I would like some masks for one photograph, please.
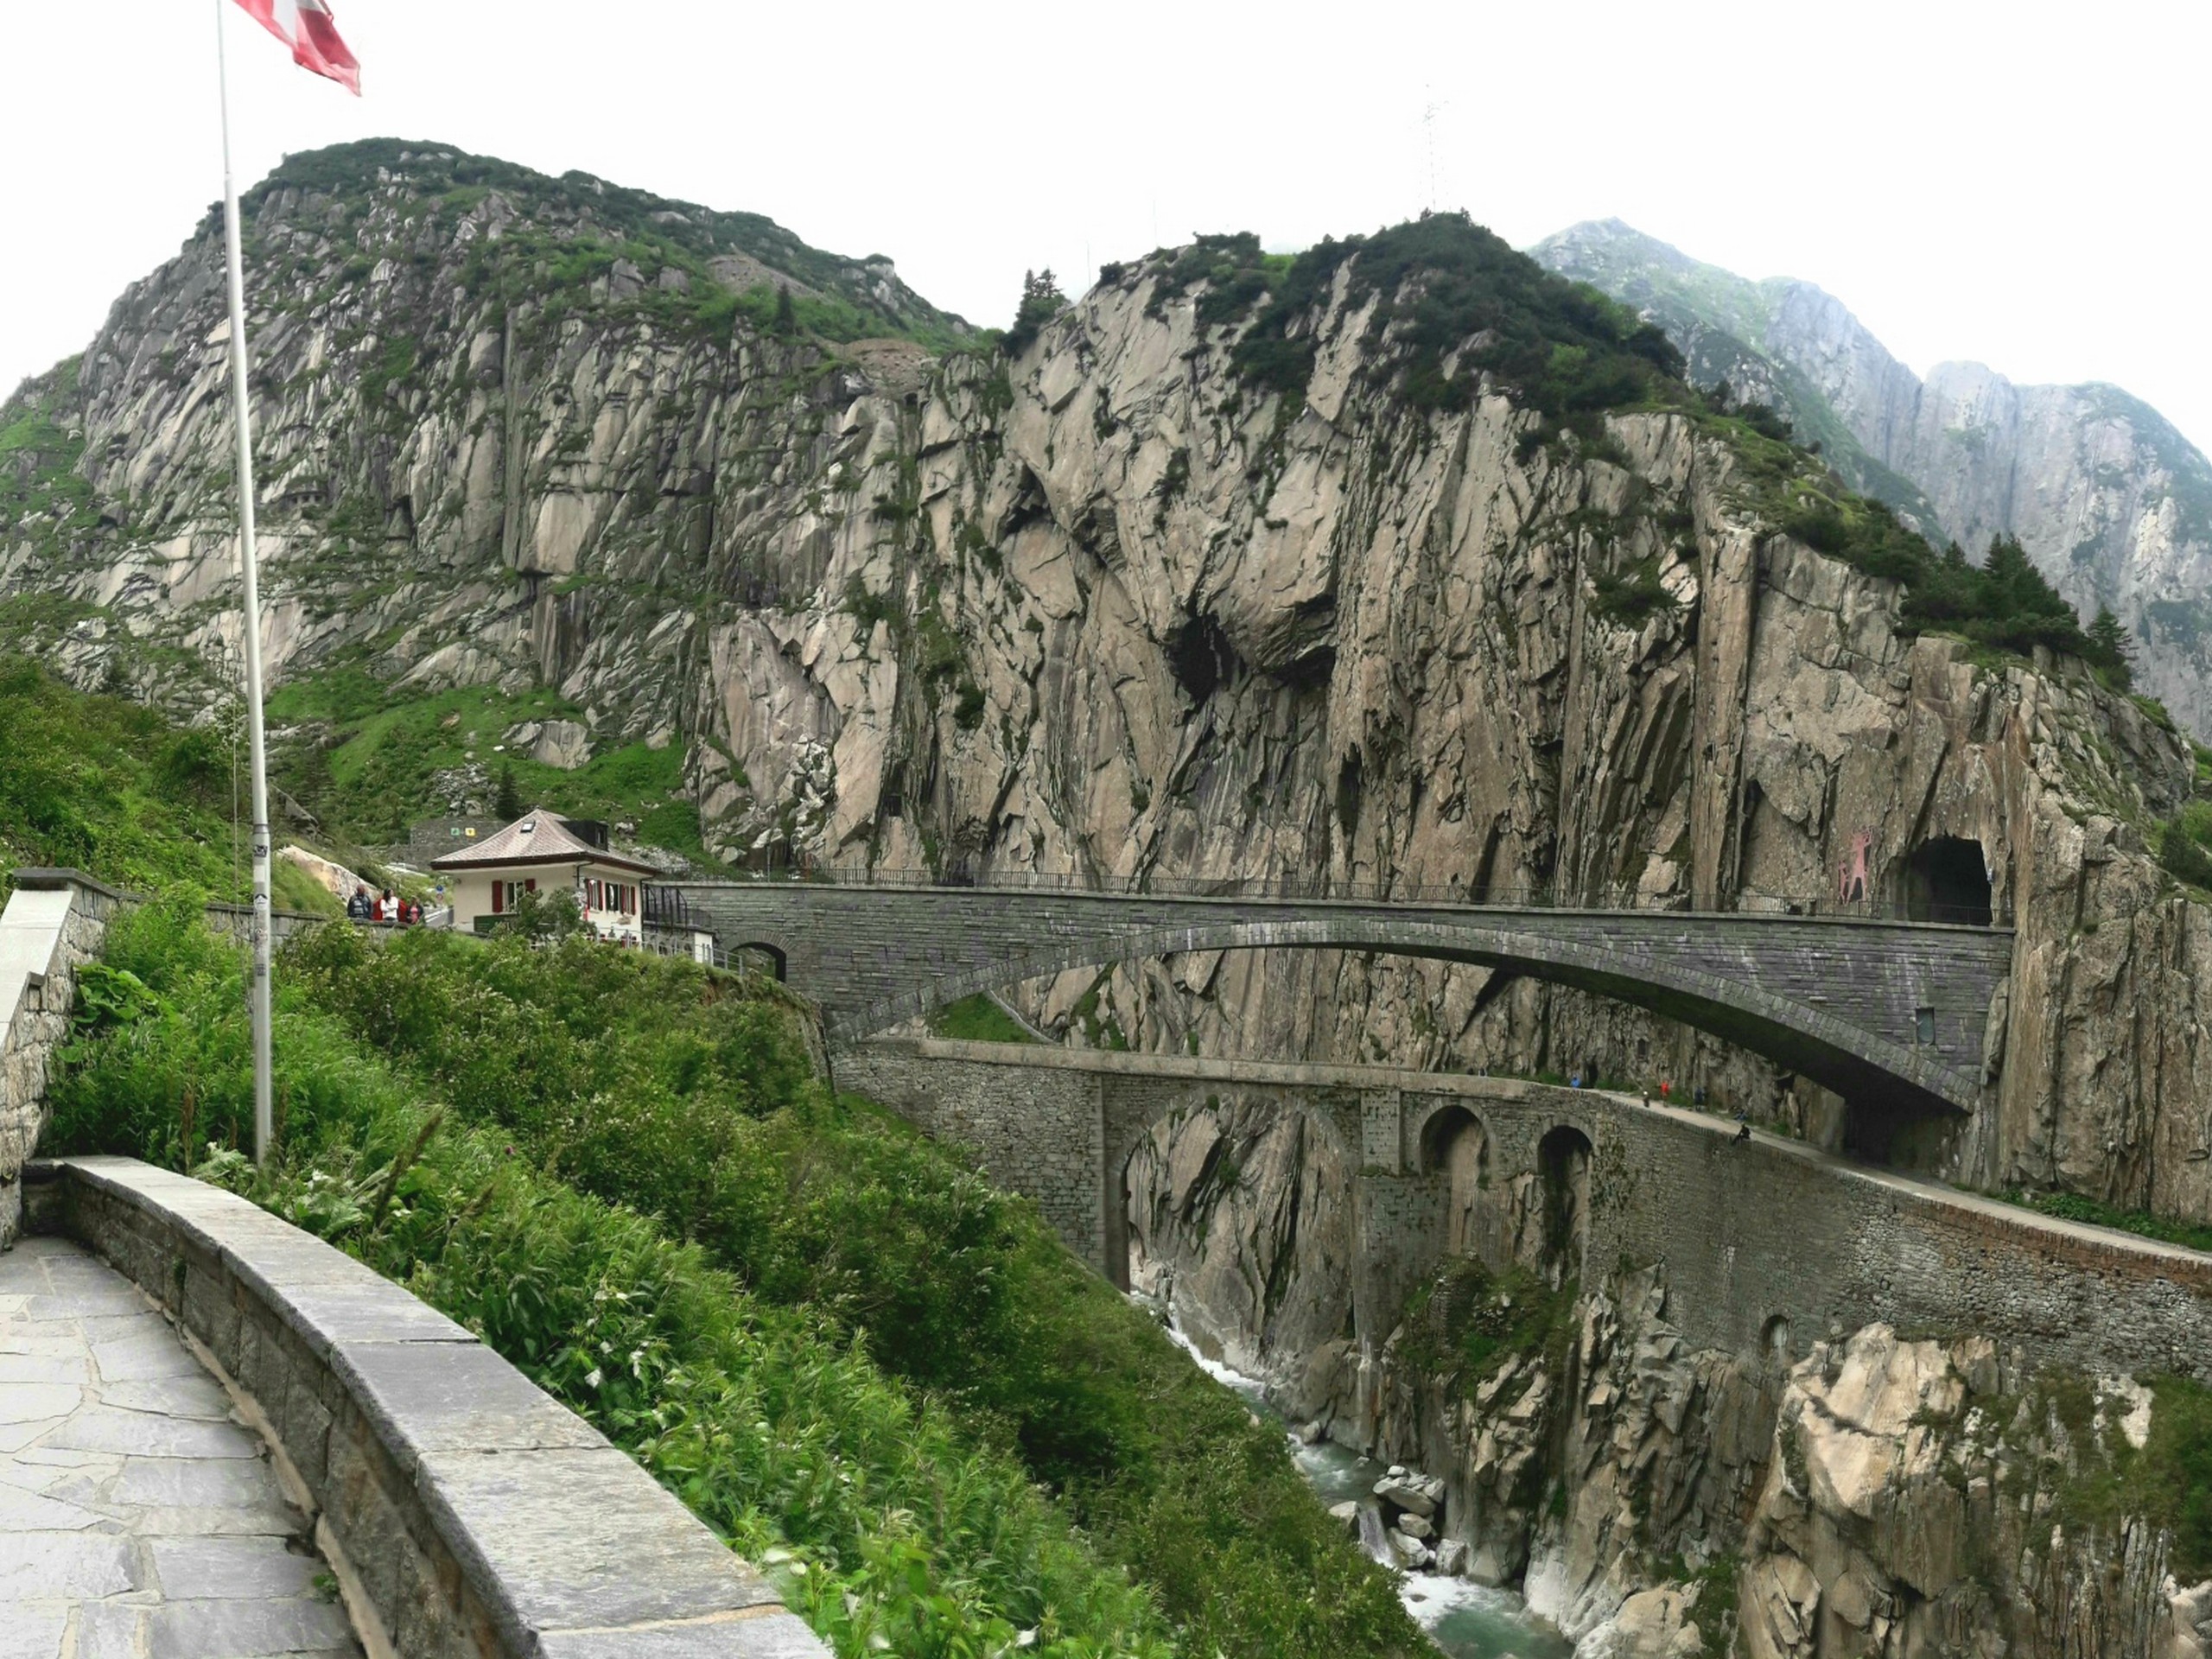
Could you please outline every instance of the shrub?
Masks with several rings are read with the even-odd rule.
[[[613,1434],[711,1521],[751,1550],[786,1543],[821,1562],[824,1586],[792,1591],[845,1652],[886,1635],[899,1653],[990,1652],[997,1625],[1062,1632],[1057,1653],[1152,1652],[1172,1625],[1190,1653],[1285,1656],[1418,1652],[1421,1643],[1382,1572],[1348,1545],[1295,1472],[1281,1443],[1055,1240],[1030,1205],[995,1192],[953,1157],[868,1103],[823,1093],[775,990],[575,938],[541,949],[417,932],[373,945],[354,930],[325,928],[284,955],[277,1039],[286,1155],[257,1196],[448,1308]],[[86,1032],[79,1065],[56,1092],[61,1143],[180,1158],[185,1143],[237,1146],[251,1118],[237,968],[183,899],[118,929],[107,960],[162,998],[162,1012]],[[401,1177],[391,1173],[427,1122],[431,1099],[450,1115]],[[929,1627],[938,1601],[965,1622]]]

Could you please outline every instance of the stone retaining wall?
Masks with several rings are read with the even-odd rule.
[[[19,1172],[36,1147],[46,1121],[45,1092],[48,1058],[67,1029],[79,965],[99,954],[109,922],[120,909],[144,902],[141,897],[117,891],[79,870],[32,868],[16,871],[13,891],[0,918],[0,1249],[5,1249],[19,1230],[22,1200]],[[211,927],[241,944],[251,943],[252,908],[215,902],[206,906]],[[272,938],[280,944],[322,919],[300,912],[272,912]]]
[[[1734,1123],[1614,1096],[1514,1080],[1338,1065],[1276,1065],[931,1040],[869,1045],[840,1058],[839,1081],[973,1148],[996,1183],[1036,1197],[1052,1218],[1119,1205],[1128,1151],[1149,1123],[1217,1096],[1257,1095],[1313,1111],[1359,1147],[1354,1304],[1359,1333],[1378,1341],[1393,1325],[1406,1291],[1442,1258],[1446,1177],[1424,1168],[1423,1132],[1437,1112],[1457,1108],[1481,1122],[1491,1147],[1490,1205],[1507,1205],[1516,1179],[1536,1173],[1543,1136],[1562,1125],[1580,1130],[1592,1147],[1583,1259],[1591,1275],[1663,1263],[1672,1321],[1696,1344],[1748,1352],[1781,1339],[1802,1354],[1812,1340],[1882,1320],[1918,1333],[1983,1333],[2035,1365],[2059,1363],[2085,1371],[2184,1372],[2212,1382],[2212,1256],[2037,1214],[1887,1170],[1853,1164],[1766,1133],[1738,1144]],[[1104,1249],[1119,1229],[1062,1229],[1071,1248],[1113,1277]],[[1515,1247],[1503,1211],[1478,1229],[1483,1255],[1502,1256]],[[1084,1100],[1095,1100],[1096,1122],[1079,1119]]]
[[[372,1659],[822,1659],[827,1651],[759,1575],[623,1453],[454,1323],[340,1252],[228,1192],[129,1159],[88,1158],[29,1166],[32,1222],[91,1247],[161,1305],[236,1397],[243,1417],[266,1437],[296,1497],[302,1493]]]
[[[47,1073],[51,1054],[67,1030],[78,967],[98,953],[109,920],[125,897],[75,872],[25,868],[16,873],[15,888],[0,916],[0,1249],[12,1243],[20,1228],[22,1201],[20,1174],[44,1127]]]

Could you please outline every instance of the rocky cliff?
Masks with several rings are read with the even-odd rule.
[[[1402,1554],[1426,1553],[1484,1583],[1521,1586],[1533,1609],[1577,1640],[1580,1659],[1844,1659],[1881,1655],[1940,1659],[2201,1659],[2212,1650],[2212,1517],[2199,1485],[2212,1395],[2185,1382],[2039,1371],[1970,1332],[1911,1340],[1884,1325],[1793,1344],[1786,1328],[1758,1353],[1695,1349],[1673,1324],[1663,1267],[1623,1271],[1588,1294],[1550,1287],[1525,1263],[1496,1275],[1462,1258],[1417,1290],[1378,1353],[1332,1336],[1295,1355],[1271,1343],[1344,1287],[1326,1249],[1301,1253],[1275,1232],[1270,1319],[1253,1323],[1249,1287],[1229,1290],[1219,1257],[1251,1236],[1212,1227],[1196,1252],[1155,1230],[1144,1244],[1185,1255],[1147,1264],[1202,1343],[1274,1376],[1274,1398],[1293,1421],[1409,1471],[1427,1497]],[[1264,1155],[1225,1182],[1177,1168],[1168,1190],[1216,1213],[1256,1214],[1278,1166]],[[1183,1153],[1212,1144],[1196,1117],[1157,1147]]]
[[[1944,836],[1971,844],[2021,943],[1988,1035],[1989,1109],[1899,1150],[1969,1180],[2047,1182],[2185,1215],[2212,1215],[2207,918],[2146,857],[2144,840],[2190,787],[2185,746],[2067,661],[1999,660],[1904,625],[1900,589],[1773,531],[1775,490],[1821,486],[1820,466],[1670,397],[1664,353],[1462,219],[1438,219],[1283,263],[1232,237],[1115,269],[1013,357],[976,348],[876,261],[837,261],[758,222],[416,146],[365,146],[296,160],[250,198],[257,402],[276,673],[293,684],[366,674],[401,699],[450,687],[550,688],[572,707],[582,749],[673,752],[712,853],[757,865],[797,859],[912,870],[1276,876],[1661,906],[1908,894],[1917,850]],[[218,241],[205,226],[174,263],[127,293],[88,352],[10,406],[0,582],[9,627],[73,676],[189,704],[215,695],[232,639]],[[1836,1103],[1745,1054],[1584,995],[1445,963],[1297,952],[1178,957],[1026,988],[1027,1011],[1065,1030],[1152,1046],[1673,1078],[1832,1142],[1850,1131]]]
[[[2018,386],[1979,363],[1938,364],[1924,382],[1897,361],[1840,302],[1808,283],[1783,278],[1754,283],[1695,260],[1616,220],[1580,224],[1532,249],[1539,261],[1646,310],[1682,345],[1701,385],[1726,378],[1738,393],[1769,403],[1792,418],[1802,437],[1818,441],[1850,482],[1910,512],[1931,535],[1955,539],[1977,557],[1995,535],[2015,536],[2084,616],[2108,604],[2139,641],[2139,683],[2202,738],[2212,741],[2212,463],[2151,407],[2110,385]]]

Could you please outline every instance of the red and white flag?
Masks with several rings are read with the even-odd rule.
[[[340,83],[357,96],[360,93],[359,63],[338,34],[326,0],[237,0],[239,5],[271,33],[291,48],[295,62],[315,73]]]

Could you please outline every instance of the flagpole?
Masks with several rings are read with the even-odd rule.
[[[263,680],[249,384],[239,208],[232,168],[225,32],[226,0],[215,0],[223,155],[225,221],[230,321],[230,353],[234,410],[240,560],[243,578],[244,645],[251,778],[253,906],[251,999],[254,1075],[254,1141],[256,1162],[265,1163],[272,1147],[271,957],[271,860],[263,707]]]

